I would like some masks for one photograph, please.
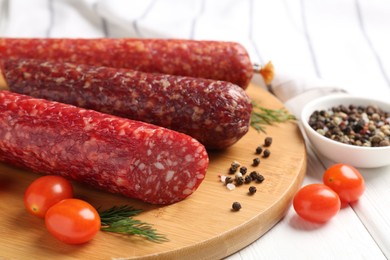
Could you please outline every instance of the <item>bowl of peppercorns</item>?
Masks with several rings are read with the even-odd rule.
[[[335,162],[350,164],[356,167],[367,168],[382,167],[390,164],[390,103],[384,101],[342,94],[336,94],[315,99],[304,106],[301,113],[301,123],[310,142],[316,150],[329,159]]]

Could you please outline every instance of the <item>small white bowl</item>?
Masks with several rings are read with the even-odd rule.
[[[344,94],[337,94],[315,99],[304,106],[301,113],[301,122],[307,136],[311,143],[315,148],[320,153],[331,160],[337,163],[343,163],[362,168],[372,168],[390,165],[390,146],[380,147],[364,147],[341,143],[321,135],[311,128],[308,122],[311,114],[317,110],[327,110],[333,107],[342,104],[346,106],[352,104],[357,106],[360,105],[366,106],[371,105],[375,105],[385,111],[390,112],[390,103],[378,100],[368,99],[368,98],[352,96]]]

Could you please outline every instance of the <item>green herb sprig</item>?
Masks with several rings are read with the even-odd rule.
[[[272,125],[275,123],[279,123],[288,121],[293,120],[291,121],[296,120],[296,117],[288,112],[287,110],[283,108],[279,109],[269,109],[264,107],[260,105],[256,102],[252,101],[253,110],[251,116],[251,120],[250,124],[253,128],[259,132],[261,132],[266,133],[264,125]]]
[[[107,232],[118,233],[124,235],[138,235],[143,237],[151,241],[156,242],[161,242],[168,241],[165,235],[160,234],[155,230],[151,224],[134,219],[132,217],[142,212],[142,210],[136,209],[131,206],[125,205],[123,206],[115,206],[104,211],[98,210],[101,220],[101,230]]]

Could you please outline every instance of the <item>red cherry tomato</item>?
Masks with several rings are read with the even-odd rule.
[[[40,177],[32,182],[26,190],[24,196],[24,204],[27,211],[33,215],[43,218],[49,208],[58,202],[64,199],[73,197],[73,188],[70,182],[66,179],[60,176],[47,175],[47,176]]]
[[[101,224],[100,216],[94,207],[85,201],[78,199],[65,199],[51,207],[47,212],[45,218],[45,223],[48,230],[52,235],[61,241],[70,244],[81,244],[87,242],[93,238],[98,232],[100,230]]]
[[[355,168],[349,165],[343,164],[335,164],[326,170],[323,176],[323,183],[328,186],[336,192],[339,196],[342,203],[347,203],[357,201],[361,196],[364,192],[365,188],[365,183],[363,178],[359,171]]]
[[[293,206],[298,215],[304,219],[312,222],[323,223],[329,220],[339,212],[341,205],[340,199],[337,194],[331,189],[327,186],[323,184],[310,184],[305,186],[298,191],[294,197],[293,202]]]

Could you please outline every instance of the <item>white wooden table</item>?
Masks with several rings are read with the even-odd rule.
[[[273,228],[259,239],[244,249],[226,259],[232,260],[247,259],[373,259],[390,259],[390,251],[390,167],[372,169],[359,169],[366,181],[366,191],[359,201],[342,209],[335,217],[325,224],[316,224],[302,220],[291,207],[285,217]],[[333,163],[323,158],[319,157],[309,148],[307,175],[303,185],[315,182],[321,182],[324,170]]]
[[[47,37],[168,37],[239,41],[247,48],[254,62],[263,63],[272,60],[278,73],[285,73],[302,78],[320,78],[343,88],[353,94],[390,100],[390,2],[383,0],[276,0],[272,1],[262,0],[225,1],[205,0],[152,0],[138,1],[84,0],[75,1],[65,0],[0,0],[0,36]],[[266,234],[249,246],[227,258],[231,260],[255,259],[390,259],[390,167],[373,169],[360,169],[366,181],[366,191],[358,202],[341,210],[337,216],[323,226],[301,220],[291,207],[285,217]],[[319,182],[325,169],[333,163],[316,155],[308,144],[308,169],[304,184]]]

